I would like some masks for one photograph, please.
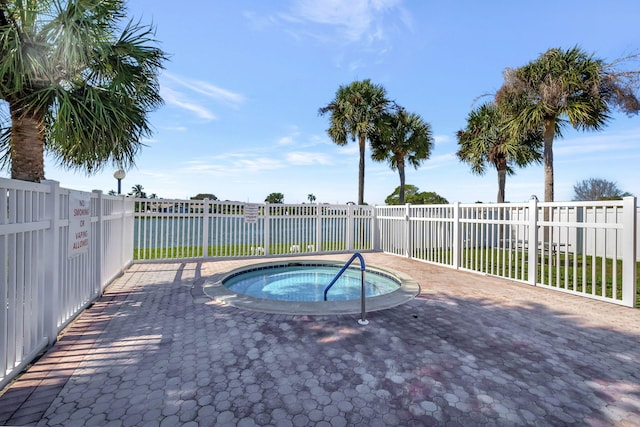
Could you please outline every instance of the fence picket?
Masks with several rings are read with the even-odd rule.
[[[43,349],[54,342],[59,331],[96,297],[135,260],[188,258],[239,257],[358,251],[378,251],[473,272],[496,275],[534,285],[633,307],[636,299],[637,219],[636,199],[630,196],[622,201],[554,203],[536,202],[488,205],[473,204],[384,206],[259,204],[257,217],[245,222],[246,204],[238,202],[144,199],[105,195],[98,191],[91,193],[91,226],[88,252],[71,257],[69,246],[69,191],[52,180],[36,184],[0,178],[0,208],[5,214],[0,216],[0,345],[0,389]]]

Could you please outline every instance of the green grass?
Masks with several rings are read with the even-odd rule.
[[[183,258],[197,258],[203,256],[203,246],[190,246],[188,247],[181,247],[134,249],[134,260],[178,259]],[[245,244],[243,245],[224,245],[208,246],[207,257],[241,257],[246,256],[259,255],[255,250],[256,245]],[[269,255],[281,255],[290,254],[291,244],[273,244],[269,246]],[[342,242],[323,242],[321,252],[343,251],[347,250],[346,244]],[[307,249],[308,245],[314,245],[315,249],[315,243],[298,243],[301,253],[311,253],[315,252]],[[355,250],[368,250],[369,246],[359,245],[355,244]],[[254,246],[254,254],[250,251]]]
[[[548,255],[539,256],[537,271],[540,283],[572,291],[603,296],[610,298],[613,296],[614,278],[616,283],[617,299],[622,299],[622,260],[615,261],[616,272],[614,277],[614,261],[609,258],[596,257],[581,255],[566,255],[562,252],[559,256],[555,255],[551,264]],[[528,260],[527,251],[514,253],[505,250],[488,248],[486,249],[464,249],[461,254],[461,267],[476,271],[517,280],[528,281]],[[201,245],[191,247],[181,247],[146,249],[134,249],[134,260],[201,258],[203,251]],[[208,247],[208,257],[238,257],[256,255],[251,253],[251,245],[218,245]],[[453,257],[452,251],[435,249],[413,251],[413,258],[452,265]],[[269,248],[269,255],[281,255],[290,254],[290,244],[271,244]],[[346,245],[342,242],[324,242],[320,251],[326,252],[337,251],[346,251]],[[636,276],[636,307],[640,307],[640,275]],[[299,243],[302,254],[311,253],[307,248],[308,243]],[[368,247],[356,246],[355,250],[368,249]],[[636,263],[636,269],[640,273],[640,263]],[[603,267],[605,273],[603,286]]]
[[[537,274],[539,283],[572,291],[611,298],[615,287],[617,300],[622,300],[622,279],[623,265],[621,260],[583,255],[577,255],[560,253],[551,256],[547,253],[538,257]],[[528,253],[520,251],[515,253],[499,249],[467,249],[462,252],[461,266],[469,269],[524,281],[528,281]],[[636,279],[636,306],[640,308],[640,280],[637,274]],[[640,267],[640,263],[636,263],[637,272]]]

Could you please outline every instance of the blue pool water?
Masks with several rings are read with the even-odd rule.
[[[265,267],[237,274],[223,281],[224,286],[235,292],[258,298],[289,301],[323,301],[325,288],[340,270],[340,266],[314,265],[299,265],[294,266]],[[361,271],[356,268],[348,268],[328,292],[327,301],[360,299],[361,290]],[[391,277],[367,270],[365,276],[365,293],[367,297],[376,296],[392,292],[400,287],[399,282]]]

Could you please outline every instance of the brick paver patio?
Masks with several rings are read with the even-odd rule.
[[[206,278],[254,261],[245,260],[146,264],[136,264],[108,288],[106,293],[70,326],[59,342],[0,396],[0,425],[93,426],[320,426],[543,425],[640,426],[640,311],[479,275],[465,273],[382,254],[364,254],[368,263],[409,274],[423,289],[416,299],[392,309],[369,313],[369,326],[359,326],[357,315],[301,316],[248,312],[208,299],[201,289]],[[347,260],[348,254],[313,258]]]

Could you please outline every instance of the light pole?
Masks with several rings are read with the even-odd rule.
[[[120,195],[121,193],[121,180],[125,178],[126,174],[124,170],[123,169],[119,169],[115,171],[113,175],[116,180],[117,178],[118,185],[117,190],[117,194]]]

